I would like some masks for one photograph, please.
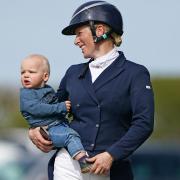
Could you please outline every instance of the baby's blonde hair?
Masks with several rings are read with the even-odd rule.
[[[43,60],[44,67],[48,74],[49,76],[50,74],[50,65],[48,60],[44,55],[38,54],[32,54],[28,56],[24,59],[34,58],[38,58],[42,60]]]

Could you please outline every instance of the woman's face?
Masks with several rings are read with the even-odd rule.
[[[76,37],[74,43],[76,45],[80,47],[78,48],[81,48],[84,58],[95,58],[95,44],[93,40],[92,34],[90,29],[89,26],[88,26],[85,25],[80,27],[75,30]]]

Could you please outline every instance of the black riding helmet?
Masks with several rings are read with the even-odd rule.
[[[65,27],[62,31],[62,34],[67,35],[75,35],[75,30],[76,28],[89,23],[93,36],[96,36],[95,32],[95,28],[94,24],[98,23],[98,22],[106,24],[112,28],[112,31],[116,32],[117,34],[122,35],[123,33],[123,23],[121,14],[117,8],[113,5],[107,2],[103,1],[91,1],[81,5],[74,13],[71,19],[69,26]],[[107,32],[104,37],[100,38],[102,39],[109,35],[112,32]]]

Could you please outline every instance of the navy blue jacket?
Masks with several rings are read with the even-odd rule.
[[[84,73],[84,69],[87,65],[86,63],[72,66],[68,69],[63,79],[62,80],[58,91],[59,95],[64,91],[67,91],[72,104],[72,109],[75,119],[71,124],[71,127],[79,133],[81,137],[83,145],[90,155],[94,155],[98,153],[106,151],[110,153],[115,159],[114,165],[111,169],[115,169],[111,173],[111,179],[116,179],[112,177],[117,177],[117,179],[129,179],[127,178],[128,170],[124,176],[119,173],[121,170],[117,168],[117,162],[122,162],[130,155],[149,137],[153,130],[154,112],[154,107],[153,92],[150,80],[150,76],[148,70],[143,66],[127,60],[122,52],[119,52],[119,57],[107,68],[100,75],[92,85],[91,76],[89,69]],[[54,161],[51,159],[50,164]],[[116,176],[112,175],[116,173]]]

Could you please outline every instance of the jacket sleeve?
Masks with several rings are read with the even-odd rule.
[[[130,86],[130,97],[132,113],[132,117],[131,124],[128,130],[122,138],[106,150],[117,160],[123,159],[127,157],[135,151],[151,134],[153,130],[154,118],[154,101],[153,92],[150,80],[150,76],[148,71],[145,67],[141,66],[140,67],[140,68],[136,73],[132,75]]]
[[[22,92],[21,97],[21,104],[20,102],[21,111],[22,113],[26,112],[29,113],[34,116],[39,117],[43,117],[57,115],[63,115],[61,114],[66,113],[66,107],[64,102],[53,104],[48,104],[40,102],[39,100],[36,96],[35,92],[30,95],[28,93],[27,95]]]

